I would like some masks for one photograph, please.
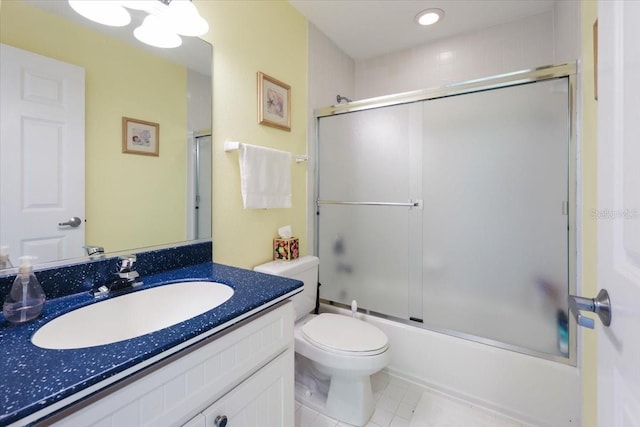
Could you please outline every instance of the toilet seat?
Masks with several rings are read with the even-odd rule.
[[[351,317],[329,313],[322,313],[305,323],[302,328],[303,337],[312,344],[324,350],[329,352],[354,356],[370,356],[382,353],[388,349],[388,338],[383,332],[374,326],[357,319]]]

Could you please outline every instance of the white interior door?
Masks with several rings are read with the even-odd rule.
[[[83,68],[2,44],[0,52],[0,245],[8,246],[14,265],[20,255],[36,255],[40,263],[83,255],[84,233],[84,95],[85,81]],[[58,226],[72,217],[80,218],[80,224],[76,226]]]
[[[609,290],[612,306],[612,319],[610,328],[600,327],[598,334],[598,426],[640,426],[640,24],[640,1],[599,1],[598,22],[599,33],[598,100],[598,255],[599,287]]]

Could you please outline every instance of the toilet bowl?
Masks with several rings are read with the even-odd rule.
[[[389,363],[388,341],[386,335],[373,326],[357,319],[337,314],[324,313],[317,316],[309,315],[297,322],[294,328],[295,346],[296,353],[309,359],[314,369],[318,372],[330,378],[323,413],[329,416],[354,425],[365,425],[374,411],[375,405],[369,376],[384,368]],[[311,398],[305,389],[304,397]],[[317,406],[313,400],[309,399],[312,406]],[[344,340],[345,336],[349,336],[349,340]],[[325,400],[324,396],[318,400]]]
[[[255,267],[255,271],[303,280],[305,286],[302,292],[292,298],[296,314],[296,323],[294,329],[296,360],[296,399],[316,410],[332,418],[357,426],[365,425],[373,413],[375,405],[369,377],[384,368],[389,363],[388,338],[384,333],[374,326],[352,317],[329,313],[324,313],[317,315],[309,314],[315,307],[317,284],[318,261],[316,257],[307,256],[291,262],[275,261]]]

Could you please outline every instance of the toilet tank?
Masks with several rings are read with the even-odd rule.
[[[296,314],[296,320],[300,319],[315,309],[316,301],[318,277],[318,269],[319,261],[317,257],[313,256],[306,256],[290,261],[274,261],[259,265],[254,268],[254,271],[284,277],[300,280],[304,283],[303,291],[297,294],[292,297]]]

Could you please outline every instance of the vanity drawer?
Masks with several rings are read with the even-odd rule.
[[[293,349],[293,332],[294,316],[292,303],[288,302],[278,307],[252,317],[231,328],[229,332],[223,331],[167,359],[136,374],[124,381],[126,385],[117,384],[89,399],[91,403],[81,402],[65,410],[53,425],[68,427],[105,426],[119,425],[134,426],[177,426],[185,423],[286,350]]]

